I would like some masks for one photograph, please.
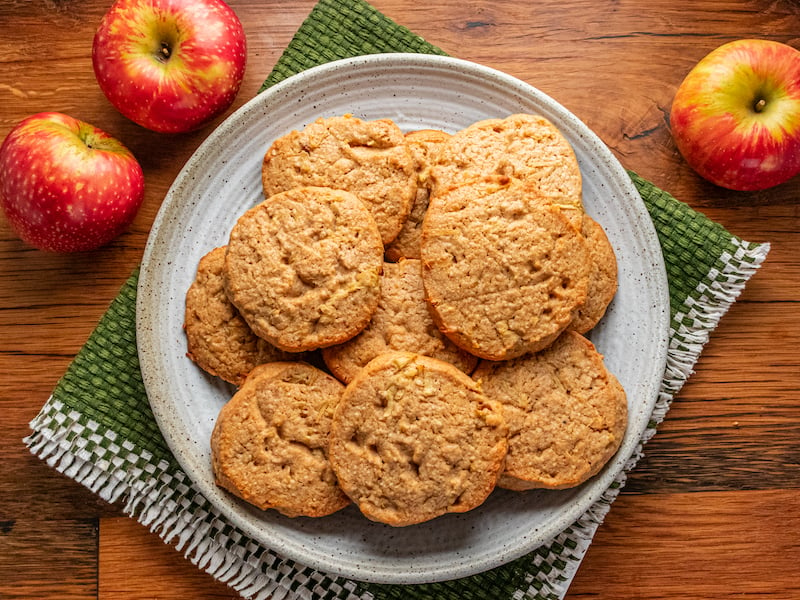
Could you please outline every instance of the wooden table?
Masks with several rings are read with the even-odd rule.
[[[567,597],[572,598],[655,599],[800,598],[800,360],[800,251],[800,179],[759,193],[732,193],[703,182],[683,163],[670,136],[667,117],[675,89],[692,65],[714,47],[740,37],[765,37],[800,47],[800,4],[795,0],[655,0],[648,2],[609,0],[432,0],[374,0],[377,8],[452,54],[499,69],[531,83],[561,102],[597,132],[623,163],[749,241],[771,241],[771,255],[713,335],[696,368],[597,535]],[[69,256],[46,254],[23,245],[0,217],[0,375],[2,382],[0,433],[0,598],[236,598],[234,592],[199,570],[151,532],[29,454],[21,440],[54,385],[142,255],[150,226],[171,181],[214,125],[188,135],[162,136],[133,125],[111,108],[95,82],[90,58],[93,32],[111,0],[1,2],[0,7],[0,138],[26,115],[54,109],[91,122],[123,140],[142,161],[148,187],[144,204],[131,229],[101,251]],[[231,2],[245,26],[249,44],[248,73],[235,107],[253,96],[315,1],[238,0]]]

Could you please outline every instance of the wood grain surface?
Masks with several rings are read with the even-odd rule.
[[[764,192],[734,194],[702,181],[682,161],[669,134],[668,113],[676,87],[694,63],[719,44],[746,36],[774,39],[800,48],[800,4],[795,0],[538,0],[374,0],[375,7],[451,54],[497,68],[526,81],[560,101],[597,133],[624,164],[747,240],[772,243],[771,254],[712,336],[697,366],[598,533],[567,597],[571,599],[800,599],[800,358],[800,250],[800,178]],[[22,118],[40,111],[59,110],[97,125],[128,144],[144,166],[147,189],[144,204],[130,230],[102,250],[70,256],[48,254],[26,247],[0,219],[0,598],[119,599],[237,598],[237,594],[201,571],[148,530],[31,455],[22,443],[30,422],[127,277],[140,260],[153,219],[173,178],[216,123],[190,134],[166,136],[146,131],[120,116],[105,99],[95,81],[91,64],[91,38],[111,0],[6,0],[0,4],[0,139]],[[249,38],[248,74],[232,111],[253,96],[314,4],[313,0],[231,0]]]

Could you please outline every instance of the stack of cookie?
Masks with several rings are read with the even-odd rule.
[[[619,448],[627,423],[626,394],[585,334],[599,322],[617,289],[615,254],[601,226],[582,210],[580,169],[570,144],[550,122],[538,116],[522,114],[479,122],[453,134],[429,130],[404,133],[390,120],[364,121],[348,115],[323,119],[277,139],[264,155],[262,174],[265,200],[242,215],[231,231],[227,245],[204,256],[186,298],[187,355],[206,371],[238,387],[219,415],[212,437],[213,468],[219,485],[262,509],[272,508],[290,516],[324,516],[354,502],[367,518],[399,527],[478,507],[497,485],[514,490],[574,487],[596,474]]]

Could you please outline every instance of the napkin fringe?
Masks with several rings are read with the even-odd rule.
[[[552,577],[548,569],[536,569],[536,576],[528,590],[525,598],[543,598],[543,590],[550,589],[554,598],[563,598],[566,594],[571,583],[590,545],[597,530],[610,511],[611,504],[617,495],[619,490],[609,488],[601,496],[574,524],[558,535],[546,546],[551,547],[555,544],[565,548],[569,539],[575,541],[575,546],[569,554],[560,556],[569,560],[564,562],[561,577]]]
[[[79,437],[80,428],[73,426],[79,414],[73,413],[66,416],[59,413],[56,420],[57,430],[52,428],[53,423],[50,411],[58,412],[64,408],[63,404],[51,397],[47,404],[48,412],[42,411],[29,424],[33,432],[23,440],[33,454],[44,461],[53,469],[77,481],[109,503],[114,503],[122,497],[127,489],[125,483],[109,472],[107,463],[100,461],[96,463],[91,461],[91,453],[85,447],[86,439]]]
[[[723,252],[718,261],[723,269],[714,269],[708,274],[711,284],[701,282],[695,290],[696,296],[687,297],[682,307],[672,318],[672,332],[661,396],[667,395],[667,409],[670,399],[677,394],[692,374],[698,357],[722,318],[743,291],[747,282],[761,266],[770,251],[770,243],[751,244],[734,237],[730,240],[735,249],[733,253]],[[657,410],[653,416],[656,425],[662,421],[666,414],[666,410]]]
[[[125,473],[124,477],[113,475],[104,454],[107,450],[100,442],[115,444],[116,436],[113,431],[100,432],[104,429],[98,423],[81,417],[79,413],[67,409],[61,401],[51,397],[43,409],[29,424],[32,431],[23,441],[31,453],[47,463],[50,467],[81,484],[107,502],[114,503],[124,498],[122,510],[160,537],[164,543],[171,544],[193,563],[246,598],[254,600],[286,600],[292,591],[289,586],[298,575],[294,564],[275,557],[271,563],[263,550],[251,543],[243,550],[243,539],[233,539],[225,532],[231,529],[224,525],[221,517],[193,487],[168,474],[169,465],[165,460],[154,466],[150,464],[151,456],[130,453],[125,466],[117,471]],[[358,596],[339,586],[348,596],[336,596],[353,600],[371,600],[371,594]],[[142,478],[143,469],[137,464],[144,464],[148,475],[145,482]],[[206,510],[197,510],[197,504],[209,506]],[[176,488],[181,497],[175,501]],[[87,430],[93,433],[85,438]]]
[[[243,597],[253,600],[285,600],[290,592],[288,587],[293,577],[283,577],[276,573],[267,576],[263,571],[263,565],[256,555],[256,547],[243,550],[242,539],[233,539],[226,533],[226,529],[215,509],[208,506],[203,510],[192,512],[192,505],[206,505],[207,501],[197,492],[187,486],[187,490],[191,490],[193,497],[184,496],[179,503],[175,503],[173,484],[169,480],[153,478],[147,488],[130,495],[123,510],[158,535],[164,543],[171,544],[196,566],[233,589]],[[142,514],[140,508],[149,506]]]

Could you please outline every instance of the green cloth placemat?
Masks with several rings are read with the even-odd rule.
[[[411,586],[367,584],[327,575],[293,562],[251,540],[226,521],[194,487],[170,453],[151,412],[139,370],[134,317],[138,271],[132,274],[64,375],[32,424],[32,434],[25,440],[32,452],[56,469],[77,480],[109,502],[123,502],[125,511],[178,547],[193,562],[246,597],[260,599],[422,599],[551,600],[563,597],[597,528],[641,454],[641,447],[603,497],[576,523],[537,550],[507,565],[462,580]],[[650,426],[640,443],[644,446],[668,411],[670,401],[686,381],[708,337],[767,254],[770,245],[747,243],[650,183],[630,173],[656,226],[668,271],[671,306],[671,327],[667,369]],[[304,22],[263,86],[268,87],[302,70],[331,60],[369,53],[399,51],[444,54],[438,49],[360,0],[321,0]]]

